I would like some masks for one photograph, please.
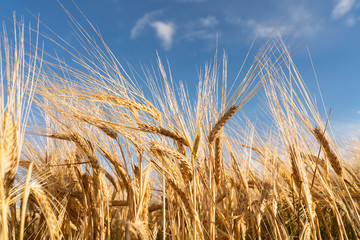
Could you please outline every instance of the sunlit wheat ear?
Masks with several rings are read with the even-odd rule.
[[[192,169],[190,164],[187,158],[182,154],[176,150],[164,145],[153,142],[152,143],[152,148],[162,152],[168,154],[172,156],[180,161],[180,169],[181,173],[184,178],[185,182],[188,182],[192,180]]]
[[[224,126],[236,112],[238,110],[238,106],[232,106],[222,115],[211,130],[208,136],[208,140],[210,144],[214,141],[220,131]]]
[[[302,157],[310,159],[311,161],[325,169],[326,167],[326,163],[324,159],[320,157],[318,157],[312,154],[301,154]]]
[[[97,121],[97,119],[88,117],[89,116],[85,116],[78,114],[73,114],[74,116],[75,117],[98,128],[102,131],[108,136],[111,138],[115,139],[117,138],[117,134],[115,131],[115,130],[108,126],[104,123],[100,121]]]
[[[127,99],[114,95],[105,94],[99,95],[101,94],[96,94],[91,96],[95,98],[95,99],[111,101],[113,103],[117,105],[123,106],[131,109],[132,108],[147,113],[155,119],[160,121],[161,119],[161,114],[155,107],[148,105],[142,104],[132,100]]]
[[[302,192],[305,201],[305,205],[307,209],[307,215],[309,219],[308,219],[311,225],[312,230],[314,230],[314,216],[315,218],[314,209],[315,205],[310,191],[309,186],[307,179],[306,173],[305,173],[302,160],[299,156],[296,151],[295,146],[290,146],[289,149],[290,158],[293,172],[293,176],[296,186],[298,187],[299,193]],[[301,196],[298,197],[301,198]]]
[[[11,189],[10,188],[14,181],[17,170],[19,160],[18,153],[17,127],[10,113],[5,112],[3,119],[3,125],[2,123],[3,128],[1,132],[0,155],[1,157],[0,164],[2,164],[3,176],[2,176],[5,181],[5,188],[7,192]]]
[[[185,192],[187,190],[185,189],[181,186],[179,186],[178,182],[176,182],[172,179],[168,178],[168,182],[169,184],[179,196],[181,199],[184,205],[188,212],[189,213],[190,213],[192,217],[196,214],[193,208],[189,198],[187,196]]]
[[[86,155],[87,156],[92,168],[97,169],[101,168],[100,167],[100,164],[96,156],[95,155],[95,151],[93,146],[90,141],[89,141],[78,134],[77,133],[73,133],[71,139],[71,140],[79,146],[79,148],[83,150]]]
[[[141,221],[135,221],[134,223],[132,222],[126,222],[125,225],[125,231],[126,239],[135,239],[132,237],[136,236],[135,240],[136,239],[143,240],[149,240],[150,238],[150,233],[145,222]]]
[[[147,227],[148,227],[149,223],[149,208],[151,197],[151,183],[149,180],[146,185],[145,190],[143,204],[143,210],[141,219],[145,222]]]
[[[215,180],[216,184],[219,184],[222,176],[222,150],[221,133],[220,135],[215,141],[215,164],[214,168]]]
[[[140,131],[158,134],[161,135],[168,137],[186,146],[190,147],[190,144],[188,140],[182,136],[181,135],[179,132],[173,131],[160,127],[142,123],[139,123],[138,126]]]
[[[200,135],[199,131],[196,131],[194,138],[194,141],[192,147],[192,156],[195,157],[197,156],[197,154],[200,142]]]
[[[317,127],[314,128],[313,133],[316,139],[319,143],[323,149],[326,157],[330,163],[333,169],[338,176],[342,177],[343,173],[341,164],[335,153],[330,146],[329,142],[321,132],[319,128]]]
[[[42,189],[42,187],[38,184],[33,184],[35,185],[31,186],[31,191],[35,197],[38,203],[45,218],[51,239],[58,239],[59,235],[59,230],[55,213],[54,213],[48,198],[46,194]]]
[[[300,190],[301,186],[301,185],[303,182],[302,176],[298,160],[297,159],[296,153],[294,147],[292,146],[290,147],[289,148],[289,152],[291,164],[292,170],[292,175],[296,185]]]

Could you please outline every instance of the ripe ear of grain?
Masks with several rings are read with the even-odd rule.
[[[232,106],[222,115],[211,130],[208,136],[208,140],[210,144],[214,141],[220,131],[224,126],[236,112],[238,110],[238,106]]]
[[[5,112],[3,119],[3,127],[2,132],[1,130],[2,135],[0,139],[0,151],[2,170],[4,172],[4,176],[2,176],[5,182],[5,188],[7,193],[8,193],[14,181],[19,161],[18,152],[17,128],[15,123],[11,114]]]
[[[59,229],[57,221],[57,218],[53,210],[49,201],[49,199],[46,194],[42,189],[41,185],[36,184],[36,185],[31,186],[31,191],[34,195],[38,203],[45,218],[50,236],[51,239],[58,239],[59,235]]]
[[[222,177],[222,146],[221,137],[220,135],[217,139],[216,137],[215,146],[215,170],[214,168],[215,180],[216,184],[220,184],[220,181]]]
[[[313,131],[313,133],[316,139],[324,150],[326,158],[327,158],[336,174],[341,177],[342,177],[343,173],[341,164],[337,156],[330,146],[329,142],[321,132],[319,128],[317,126]]]

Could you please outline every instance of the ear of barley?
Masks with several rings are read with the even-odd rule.
[[[158,150],[159,151],[161,151],[174,157],[180,161],[180,170],[183,176],[186,180],[186,182],[188,182],[192,180],[192,168],[187,158],[182,154],[176,150],[171,148],[164,145],[153,142],[152,143],[152,148],[154,148]]]
[[[299,167],[298,160],[297,160],[295,151],[292,146],[290,148],[289,146],[289,151],[291,164],[292,170],[292,176],[294,180],[296,185],[298,188],[299,189],[301,188],[302,178]]]
[[[42,189],[42,187],[38,184],[33,184],[35,185],[31,186],[31,191],[34,195],[38,203],[45,218],[51,239],[58,239],[59,235],[59,230],[56,216],[52,209],[51,205],[48,198],[46,194]]]
[[[155,126],[147,124],[139,123],[138,126],[139,126],[139,130],[145,132],[154,133],[168,137],[186,146],[190,147],[190,144],[188,140],[182,136],[181,135],[180,133],[169,130],[162,127]]]
[[[316,139],[324,150],[325,155],[328,160],[330,163],[333,169],[338,176],[342,177],[343,173],[341,164],[335,153],[330,146],[329,142],[327,140],[318,127],[315,127],[314,131],[313,129],[313,133]]]
[[[191,217],[194,217],[195,215],[195,213],[191,203],[185,192],[185,191],[181,190],[185,188],[182,188],[178,185],[180,184],[178,184],[170,178],[167,178],[168,182],[170,185],[175,191],[178,194],[182,201],[186,209],[191,215]]]
[[[299,158],[300,153],[298,155],[294,146],[290,146],[289,149],[290,158],[293,172],[293,176],[295,183],[299,190],[299,191],[303,193],[306,209],[307,207],[307,216],[308,216],[312,232],[313,231],[315,231],[315,225],[314,220],[315,216],[314,212],[316,211],[314,209],[315,205],[313,201],[309,186],[306,175],[305,170],[303,166],[303,162]],[[301,196],[298,197],[301,198]]]
[[[219,184],[222,176],[222,158],[221,153],[222,155],[222,149],[221,136],[219,136],[215,141],[215,164],[214,168],[215,180],[216,184]]]
[[[142,240],[149,240],[150,238],[150,233],[145,222],[141,221],[136,221],[134,222],[128,222],[126,223],[128,231],[127,231],[128,233],[126,234],[130,234],[131,231],[135,236],[136,234],[137,239]],[[128,238],[131,239],[130,235],[127,235]]]
[[[192,148],[192,154],[195,158],[196,157],[200,141],[200,134],[198,131],[195,135],[194,142]]]
[[[130,108],[133,108],[143,112],[147,113],[155,119],[157,120],[161,120],[161,114],[156,108],[152,106],[139,103],[138,102],[127,99],[114,95],[107,95],[103,94],[103,95],[98,94],[94,94],[93,97],[100,100],[107,100],[112,102],[118,105]]]
[[[81,136],[77,133],[73,133],[71,136],[71,139],[74,143],[78,145],[80,149],[82,149],[89,160],[90,163],[92,168],[97,169],[101,168],[100,167],[100,164],[98,160],[95,155],[95,151],[94,148],[89,140],[87,140]]]
[[[327,167],[326,166],[325,164],[326,164],[325,160],[322,158],[316,156],[312,154],[303,154],[302,152],[301,156],[305,158],[307,157],[309,159],[313,162],[317,164],[323,168]]]
[[[103,131],[105,134],[114,139],[118,138],[117,137],[117,133],[112,128],[101,122],[89,117],[83,116],[79,114],[73,114],[75,117],[96,127]]]
[[[125,185],[125,187],[130,195],[134,194],[134,186],[133,186],[131,178],[128,173],[120,163],[114,155],[113,155],[100,145],[98,145],[98,146],[104,155],[105,158],[109,160],[109,162],[113,165],[118,176],[120,176],[120,177]]]
[[[219,119],[211,130],[208,136],[208,140],[210,144],[213,142],[220,131],[223,127],[230,119],[236,112],[238,110],[238,106],[233,105],[235,106],[230,107]]]
[[[152,182],[148,181],[145,188],[145,194],[143,202],[143,210],[141,218],[146,224],[147,228],[149,224],[149,206],[151,198],[151,183]]]
[[[62,140],[69,141],[71,141],[72,137],[72,135],[70,134],[65,134],[57,133],[47,134],[31,133],[37,135],[37,136],[41,136],[51,138]]]
[[[4,179],[5,191],[8,193],[14,181],[17,169],[19,163],[18,150],[17,131],[17,127],[13,120],[12,115],[6,112],[5,112],[3,120],[3,124],[2,135],[0,139],[0,156],[1,154],[0,164],[2,164],[2,170],[4,175],[1,177]]]

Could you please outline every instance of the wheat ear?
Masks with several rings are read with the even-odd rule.
[[[318,127],[314,127],[316,128],[313,130],[314,135],[316,139],[324,150],[326,158],[328,159],[333,169],[338,176],[342,177],[343,173],[341,164],[335,153],[331,148],[329,143]]]
[[[115,131],[115,130],[108,126],[99,119],[94,119],[89,117],[83,116],[79,114],[73,114],[75,117],[98,128],[103,131],[106,135],[114,139],[118,138],[117,137],[117,133]]]
[[[153,142],[152,144],[152,148],[165,153],[171,155],[180,161],[180,170],[182,175],[186,181],[185,182],[191,181],[192,179],[192,168],[190,165],[188,160],[185,155],[182,154],[176,150],[164,145]]]
[[[2,133],[0,145],[0,152],[1,158],[2,170],[4,174],[3,176],[5,188],[6,193],[8,193],[14,181],[17,170],[18,162],[19,164],[18,152],[17,129],[17,127],[12,118],[11,114],[5,112],[4,116]]]
[[[215,164],[214,168],[215,180],[216,184],[219,184],[222,176],[222,159],[221,155],[222,153],[222,149],[221,136],[219,136],[215,141]]]
[[[233,105],[235,106],[230,107],[219,119],[211,130],[208,137],[208,140],[210,144],[213,142],[222,128],[230,119],[236,112],[238,110],[238,106],[237,106]]]
[[[35,197],[44,215],[47,224],[51,239],[58,239],[59,235],[59,231],[55,214],[52,209],[51,205],[48,198],[46,194],[42,189],[42,187],[38,184],[33,184],[35,185],[31,186],[31,191]]]
[[[295,151],[293,146],[291,146],[290,148],[289,146],[290,161],[291,159],[292,174],[294,181],[299,190],[300,190],[302,182],[303,182],[303,177],[302,179],[301,171],[299,167],[299,163],[298,163]]]
[[[158,120],[162,119],[161,118],[161,114],[155,107],[139,103],[138,102],[127,99],[114,95],[102,95],[96,94],[92,96],[94,97],[94,98],[102,100],[107,100],[112,102],[115,104],[126,107],[131,108],[133,108],[143,112],[147,113],[155,119]]]
[[[134,223],[132,222],[126,222],[125,225],[125,238],[127,239],[131,239],[131,234],[129,233],[133,233],[139,240],[149,240],[150,238],[150,236],[149,231],[145,222],[141,221],[135,221]]]
[[[162,127],[155,126],[147,124],[140,123],[138,124],[140,132],[141,131],[146,132],[159,134],[170,138],[188,147],[190,147],[190,144],[188,140],[182,136],[181,135],[180,133],[169,130]]]
[[[90,163],[92,168],[97,169],[101,168],[100,167],[100,164],[98,160],[95,155],[95,151],[93,146],[90,141],[84,138],[78,134],[77,133],[73,133],[71,136],[71,141],[73,141],[79,148],[83,150],[83,151],[87,157]]]

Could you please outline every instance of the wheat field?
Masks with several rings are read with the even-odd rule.
[[[227,56],[216,57],[200,72],[197,93],[189,95],[186,88],[172,79],[170,66],[157,57],[155,66],[144,67],[142,77],[136,78],[137,72],[126,71],[94,28],[90,35],[70,16],[82,47],[81,51],[58,39],[58,47],[68,52],[74,60],[68,63],[56,56],[47,56],[38,41],[28,41],[24,21],[15,21],[11,36],[3,30],[1,42],[0,165],[1,239],[256,239],[360,239],[360,186],[359,169],[360,151],[357,142],[345,149],[340,148],[331,132],[329,113],[321,114],[317,104],[307,88],[291,57],[293,53],[284,39],[275,32],[267,39],[257,53],[248,55],[242,77],[232,86],[227,83]],[[263,113],[262,121],[252,121],[243,107],[257,96],[263,99],[264,105],[257,110]],[[33,29],[37,36],[42,34]]]

